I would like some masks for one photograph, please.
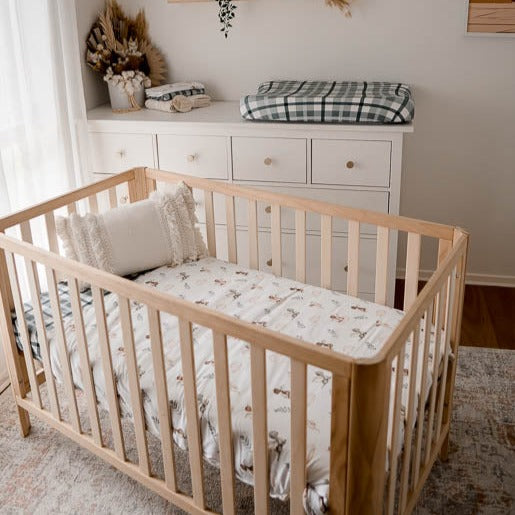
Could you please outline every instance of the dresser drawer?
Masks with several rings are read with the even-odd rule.
[[[149,134],[134,134],[89,132],[91,148],[90,146],[90,172],[113,173],[118,173],[136,167],[154,167],[153,135]]]
[[[306,139],[278,138],[232,137],[233,166],[233,180],[250,181],[279,182],[306,183]]]
[[[222,136],[169,135],[158,135],[159,168],[165,170],[200,177],[216,179],[226,179],[228,175],[227,142],[227,138]]]
[[[388,187],[390,183],[391,142],[385,141],[330,140],[321,140],[313,139],[312,144],[312,182],[316,184],[336,184],[358,186],[367,186]]]

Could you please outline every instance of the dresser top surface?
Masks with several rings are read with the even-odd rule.
[[[368,124],[323,124],[272,122],[249,121],[242,118],[239,109],[239,102],[231,101],[215,101],[208,107],[194,109],[187,113],[171,113],[145,109],[128,113],[114,113],[108,104],[97,107],[88,111],[88,123],[90,130],[111,128],[121,131],[121,124],[127,125],[127,129],[137,127],[141,129],[151,124],[155,128],[170,129],[184,127],[190,124],[213,125],[231,127],[238,129],[244,128],[281,129],[295,128],[305,130],[318,130],[344,132],[370,132],[403,133],[413,132],[413,124],[394,124],[388,125]]]

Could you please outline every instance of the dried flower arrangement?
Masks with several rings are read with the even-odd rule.
[[[135,92],[145,87],[161,85],[165,79],[166,67],[163,55],[151,42],[148,36],[148,26],[143,10],[140,10],[134,18],[126,16],[116,0],[107,0],[105,10],[99,14],[98,18],[93,25],[87,38],[86,62],[92,69],[102,74],[105,81],[123,91],[128,97],[130,106],[127,110],[136,110],[140,108],[134,97]]]
[[[229,30],[232,26],[231,21],[234,19],[235,15],[236,6],[232,0],[217,0],[219,7],[219,13],[218,15],[221,26],[220,30],[227,39]],[[346,16],[351,17],[351,8],[350,6],[351,0],[325,0],[326,5],[340,9]]]

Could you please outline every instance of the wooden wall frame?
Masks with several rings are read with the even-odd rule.
[[[466,30],[467,34],[478,35],[515,36],[515,0],[466,0]]]

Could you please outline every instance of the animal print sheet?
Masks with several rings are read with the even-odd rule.
[[[403,316],[403,312],[318,287],[310,286],[262,272],[247,269],[211,258],[173,268],[162,267],[139,276],[135,281],[190,301],[207,306],[233,316],[353,357],[370,357],[378,352]],[[327,511],[331,396],[331,377],[328,372],[308,366],[307,486],[304,499],[306,509],[313,514]],[[267,378],[270,481],[270,495],[284,500],[289,496],[290,468],[290,374],[289,359],[267,351]],[[236,475],[243,482],[253,485],[252,422],[249,345],[229,337],[228,348]],[[193,330],[198,396],[204,458],[214,465],[219,463],[216,404],[211,331],[195,325]],[[183,382],[180,354],[177,318],[163,313],[161,319],[169,397],[172,409],[173,439],[182,448],[187,448]],[[133,301],[131,306],[140,379],[148,429],[159,437],[159,424],[146,307]],[[131,416],[130,398],[125,357],[116,295],[107,293],[104,297],[114,372],[116,376],[122,415]],[[107,407],[94,313],[92,305],[85,305],[83,309],[90,356],[99,404]],[[82,389],[82,382],[73,321],[69,318],[64,321],[75,385]],[[57,378],[62,381],[62,373],[54,338],[50,333],[52,366]],[[403,400],[406,404],[406,382]],[[409,351],[406,357],[406,368],[409,360]]]

